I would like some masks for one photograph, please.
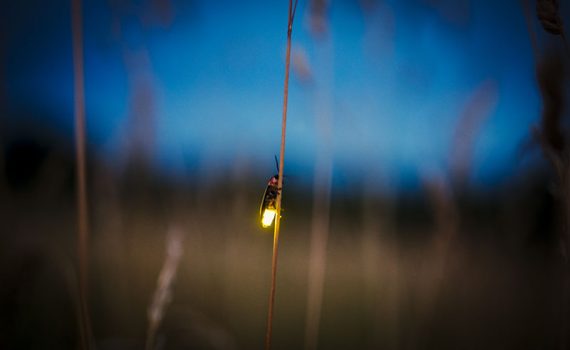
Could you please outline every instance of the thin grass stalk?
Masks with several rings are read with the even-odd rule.
[[[80,294],[79,287],[78,275],[72,260],[68,260],[67,256],[58,254],[50,254],[49,258],[57,268],[62,274],[63,279],[65,283],[65,288],[72,300],[75,307],[75,315],[77,319],[78,324],[82,324],[82,319],[83,315],[81,301],[79,297]]]
[[[364,349],[399,349],[399,342],[399,306],[399,258],[398,245],[389,237],[394,228],[394,201],[383,194],[380,200],[381,190],[388,194],[390,190],[385,186],[390,184],[377,163],[370,165],[362,186],[362,246],[361,251],[364,282],[363,296],[372,311],[368,330],[372,333]],[[379,186],[379,182],[385,185]]]
[[[328,158],[317,162],[320,163],[318,171],[315,172],[315,182],[313,212],[313,217],[310,252],[306,324],[305,337],[305,350],[313,350],[317,349],[321,313],[323,301],[323,296],[326,268],[326,254],[328,242],[330,219],[330,208],[332,163],[329,156],[324,156]]]
[[[157,281],[157,286],[151,304],[148,309],[148,326],[145,350],[151,350],[155,348],[156,338],[157,332],[164,317],[168,305],[171,301],[173,292],[173,285],[176,278],[179,264],[183,254],[183,233],[178,227],[172,227],[169,232],[166,239],[166,253],[164,262]]]
[[[475,143],[485,124],[495,110],[499,97],[497,83],[493,80],[488,79],[479,84],[475,90],[471,93],[465,104],[456,124],[449,155],[451,177],[454,182],[451,184],[462,189],[468,184],[473,162]],[[447,188],[448,179],[442,178],[443,186]]]
[[[87,298],[88,282],[87,278],[88,264],[88,239],[89,235],[88,230],[86,176],[85,137],[85,107],[84,74],[82,4],[81,0],[72,0],[71,6],[72,16],[73,64],[74,74],[74,107],[76,154],[76,199],[78,230],[77,251],[78,257],[79,293],[81,320],[80,328],[81,342],[82,349],[89,349],[91,336],[90,331],[89,310],[88,312]]]
[[[327,28],[326,14],[327,10],[326,5],[320,2],[312,2],[313,8],[319,8],[318,12],[311,15],[312,23],[321,23],[319,34],[322,41],[317,50],[321,75],[320,84],[317,89],[315,120],[318,142],[313,183],[314,189],[310,250],[309,255],[309,266],[305,337],[305,350],[317,350],[322,309],[327,259],[326,255],[330,228],[330,209],[332,186],[332,155],[330,149],[332,129],[331,124],[331,91],[333,83],[334,49],[332,40],[323,28]]]
[[[291,48],[291,42],[293,22],[298,0],[295,0],[294,6],[292,0],[289,0],[288,23],[287,36],[286,59],[284,86],[284,94],[282,120],[281,141],[280,147],[278,189],[279,189],[276,201],[276,213],[274,229],[271,282],[269,301],[267,322],[265,344],[265,350],[271,349],[272,330],[274,307],[276,283],[277,264],[279,241],[282,195],[285,145],[286,129],[289,79]]]

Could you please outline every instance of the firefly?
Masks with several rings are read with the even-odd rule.
[[[259,213],[262,226],[264,228],[270,227],[273,223],[274,219],[277,214],[276,201],[280,190],[278,184],[279,175],[276,174],[269,179],[267,186],[264,193],[260,207],[260,213]],[[277,170],[279,170],[277,159],[276,159]]]

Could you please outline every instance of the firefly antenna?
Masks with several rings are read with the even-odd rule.
[[[279,173],[279,163],[276,155],[274,155],[275,163],[276,163],[277,173]]]

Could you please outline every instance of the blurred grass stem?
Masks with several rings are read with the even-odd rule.
[[[316,156],[313,184],[313,206],[309,258],[308,275],[307,305],[305,335],[305,350],[314,350],[318,349],[318,342],[327,264],[327,250],[330,227],[330,214],[332,183],[332,169],[333,163],[331,150],[332,132],[331,118],[332,114],[332,89],[334,81],[334,47],[330,34],[326,35],[327,21],[326,17],[327,9],[325,5],[312,2],[313,6],[320,6],[320,11],[311,15],[312,23],[320,23],[321,27],[315,38],[321,40],[316,50],[318,71],[314,74],[317,85],[315,104],[315,124],[317,132],[316,139],[317,139]]]
[[[162,269],[161,270],[158,279],[152,302],[148,309],[148,324],[147,337],[145,347],[146,350],[151,350],[155,348],[156,336],[167,307],[171,301],[173,292],[173,284],[177,274],[178,268],[183,252],[183,232],[177,227],[172,227],[169,232],[166,239],[166,254]]]
[[[84,74],[82,4],[81,0],[72,0],[71,6],[72,16],[73,64],[74,74],[74,109],[76,153],[76,198],[78,230],[77,250],[78,258],[79,291],[81,322],[80,327],[81,349],[90,349],[90,336],[89,313],[87,303],[87,294],[88,284],[87,280],[88,262],[88,232],[86,174],[85,139],[85,107]]]
[[[272,264],[271,283],[269,301],[267,322],[265,344],[265,350],[271,349],[272,330],[275,296],[278,251],[279,243],[281,203],[282,198],[284,159],[287,115],[288,93],[291,48],[292,27],[298,0],[293,5],[293,0],[289,0],[288,23],[287,35],[286,60],[284,86],[284,94],[282,120],[281,142],[280,147],[278,187],[279,189],[276,202],[276,209],[277,213],[275,219]]]

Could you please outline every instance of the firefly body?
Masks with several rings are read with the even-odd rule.
[[[274,175],[269,179],[262,201],[260,208],[260,216],[261,222],[263,227],[266,228],[272,225],[274,219],[277,212],[277,207],[276,202],[279,191],[278,184],[279,175]]]

